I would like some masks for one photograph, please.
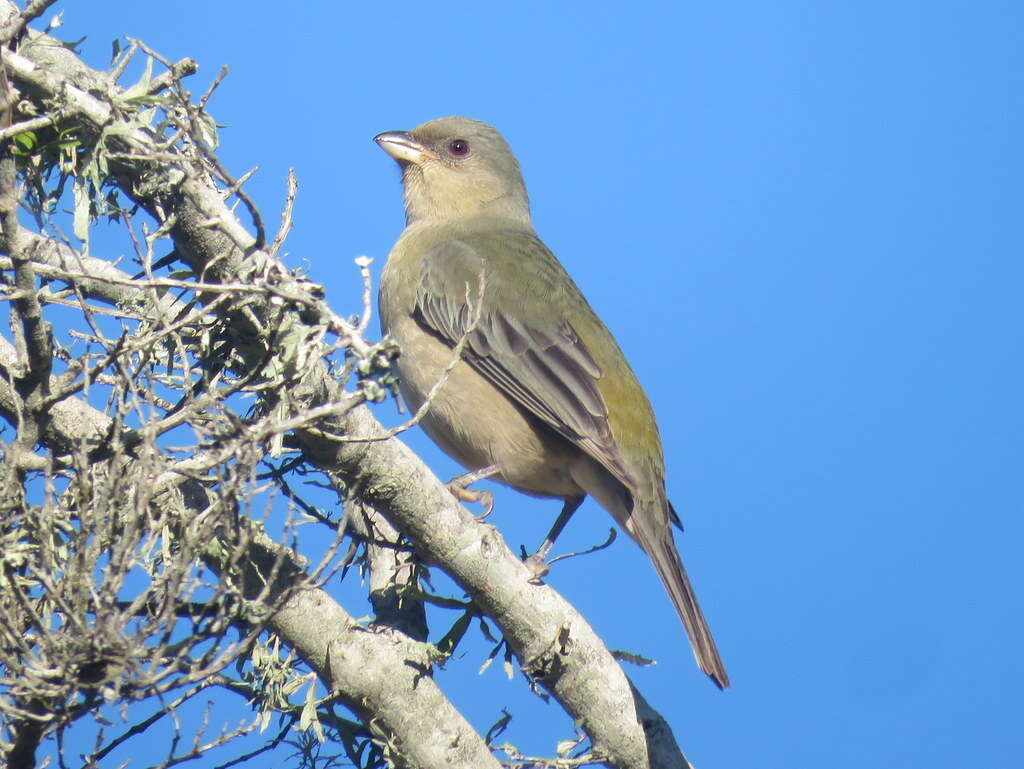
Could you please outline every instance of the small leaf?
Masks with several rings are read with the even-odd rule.
[[[478,674],[483,674],[486,670],[497,657],[505,643],[503,639],[492,649],[484,663],[478,670]]]
[[[617,661],[626,662],[643,667],[648,667],[657,664],[656,661],[635,653],[622,650],[610,650],[613,656]]]
[[[445,636],[437,643],[437,649],[446,656],[450,656],[464,636],[468,628],[473,617],[473,612],[467,611],[457,619]]]
[[[147,57],[145,68],[142,76],[139,81],[134,84],[125,91],[122,96],[122,100],[129,101],[142,97],[146,95],[149,89],[152,78],[153,62],[153,57]]]
[[[90,200],[87,188],[87,182],[80,176],[75,178],[74,191],[74,203],[73,232],[83,243],[88,244],[90,217],[89,218]]]
[[[507,728],[512,719],[511,713],[507,710],[503,708],[502,715],[488,730],[485,736],[485,741],[487,745],[491,745],[495,739],[501,735]]]
[[[565,740],[559,741],[556,745],[556,754],[560,757],[566,757],[579,743],[578,738],[573,740]]]
[[[263,710],[257,715],[256,722],[259,726],[259,732],[262,733],[266,730],[270,723],[272,715],[272,711],[268,710]]]
[[[288,681],[281,686],[281,692],[284,697],[289,697],[301,688],[305,682],[305,679],[301,678],[296,678]]]
[[[63,18],[62,20],[63,11],[60,11],[51,18],[44,30],[44,34],[49,34],[51,31],[63,26]]]
[[[311,725],[319,742],[325,742],[325,737],[324,732],[319,720],[316,705],[317,705],[316,688],[317,684],[315,676],[308,676],[309,684],[304,704],[301,713],[298,728],[301,731],[306,731]]]
[[[216,149],[218,145],[219,141],[216,122],[212,116],[204,112],[199,115],[197,123],[200,129],[202,139],[207,146],[212,149]]]
[[[31,151],[37,146],[38,140],[34,131],[26,131],[12,137],[15,143],[20,147],[27,151]]]

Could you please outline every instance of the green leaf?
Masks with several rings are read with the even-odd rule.
[[[38,145],[38,139],[34,131],[26,131],[12,137],[15,143],[26,151],[31,151]]]
[[[198,116],[198,123],[201,133],[201,138],[209,148],[216,149],[219,141],[216,123],[212,116],[204,112]]]
[[[122,99],[126,102],[146,96],[152,80],[153,57],[147,57],[145,68],[141,79],[123,92]]]
[[[310,679],[298,726],[299,731],[305,731],[311,726],[317,726],[319,722],[316,706],[317,702],[316,693],[316,679]],[[315,732],[320,730],[314,729]]]

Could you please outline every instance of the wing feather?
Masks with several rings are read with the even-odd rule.
[[[552,297],[533,295],[509,297],[492,285],[496,264],[481,257],[477,250],[465,240],[450,240],[435,246],[426,253],[416,298],[415,317],[426,328],[453,348],[468,333],[464,359],[511,399],[599,462],[629,489],[634,483],[609,426],[607,407],[598,384],[604,372],[568,321],[562,318],[552,329],[528,321],[535,316],[550,318],[550,314],[540,314],[540,302],[550,302]],[[539,265],[545,269],[561,269],[535,236],[527,246],[540,246],[546,258]],[[474,327],[472,320],[482,285],[484,293],[484,307]],[[510,268],[530,271],[531,260],[524,260]],[[543,271],[526,277],[543,280]]]

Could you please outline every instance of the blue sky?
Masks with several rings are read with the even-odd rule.
[[[287,167],[296,168],[300,190],[288,260],[326,286],[335,310],[356,312],[359,287],[352,258],[367,253],[378,271],[403,222],[397,169],[370,138],[447,114],[474,116],[499,126],[522,162],[538,228],[618,338],[654,403],[664,439],[670,494],[688,529],[678,542],[733,678],[734,689],[720,694],[698,672],[671,606],[645,560],[624,537],[609,551],[557,565],[549,581],[586,615],[611,645],[658,659],[656,668],[631,672],[698,767],[1011,767],[1024,751],[1018,692],[1024,689],[1022,563],[1022,245],[1024,7],[1012,1],[600,3],[431,4],[221,2],[65,4],[63,37],[82,37],[86,60],[103,67],[115,35],[135,35],[171,58],[194,56],[203,68],[194,88],[199,93],[223,63],[232,68],[210,109],[223,124],[222,157],[236,173],[260,165],[250,189],[276,226]],[[570,725],[493,670],[477,678],[481,645],[447,673],[458,703],[485,729],[507,704],[516,716],[508,739],[527,751],[550,754]],[[502,492],[492,519],[514,547],[539,543],[559,505]],[[566,531],[565,549],[603,540],[611,519],[590,501]],[[445,478],[459,470],[417,433],[408,439]],[[355,616],[366,612],[355,591],[343,599]]]

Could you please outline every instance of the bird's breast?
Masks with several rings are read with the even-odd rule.
[[[420,424],[432,439],[450,456],[470,471],[493,465],[500,469],[500,481],[528,494],[561,498],[578,495],[583,492],[570,476],[570,466],[581,456],[578,449],[517,406],[466,362],[459,361],[433,396]],[[401,348],[398,366],[400,391],[411,411],[416,413],[442,378],[453,357],[453,349],[423,329],[410,313],[390,313],[388,331]]]

